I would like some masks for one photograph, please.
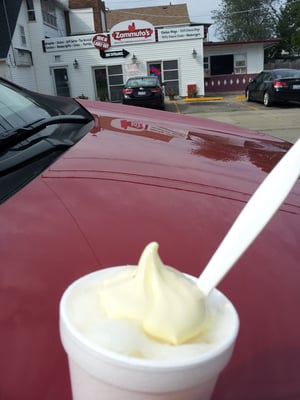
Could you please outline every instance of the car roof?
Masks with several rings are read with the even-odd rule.
[[[154,79],[158,79],[157,76],[136,76],[128,78],[128,80],[135,79],[147,79],[151,78]]]
[[[159,81],[158,77],[154,76],[141,76],[137,77],[130,77],[127,81],[127,83],[133,81],[145,80],[150,81],[156,81],[160,82]]]
[[[291,68],[278,68],[274,69],[268,69],[264,70],[264,72],[281,73],[286,71],[289,72],[295,71],[300,72],[300,70],[299,69]]]

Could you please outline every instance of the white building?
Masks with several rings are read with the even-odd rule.
[[[186,25],[167,26],[163,28],[156,28],[147,21],[139,20],[128,20],[116,25],[109,33],[61,38],[46,39],[45,43],[50,71],[53,76],[66,77],[70,85],[71,96],[78,96],[82,94],[91,99],[97,99],[113,101],[120,101],[121,89],[128,77],[142,75],[157,75],[165,84],[167,94],[172,88],[179,96],[187,96],[188,85],[196,86],[199,94],[204,95],[203,50],[203,25],[194,26]],[[119,35],[118,39],[113,39]]]
[[[218,92],[244,90],[251,78],[264,69],[264,55],[265,49],[270,47],[279,42],[279,39],[270,39],[266,40],[241,41],[231,42],[204,42],[204,63],[205,85],[205,92]]]
[[[2,5],[0,2],[0,29],[1,33],[0,58],[0,75],[5,78],[28,88],[42,92],[51,93],[54,91],[49,88],[49,74],[48,59],[43,51],[42,40],[47,36],[66,36],[66,26],[64,13],[68,8],[68,0],[60,0],[54,1],[50,0],[15,0],[14,2],[7,0],[3,0]]]
[[[72,1],[76,3],[76,0],[2,0],[0,3],[0,76],[30,89],[45,93],[56,94],[55,82],[44,45],[44,39],[49,38],[67,37],[72,34],[73,27],[78,28],[81,22],[86,30],[82,33],[97,33],[97,28],[101,27],[101,20],[105,23],[105,14],[104,3],[97,0],[92,0],[95,4],[99,4],[98,9],[98,19],[94,18],[93,7],[85,8],[84,14],[81,9],[70,9],[69,5]],[[93,18],[86,18],[87,14]]]

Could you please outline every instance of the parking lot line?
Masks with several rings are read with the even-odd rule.
[[[245,96],[236,96],[236,98],[234,99],[227,99],[228,102],[234,104],[238,104],[246,108],[250,109],[254,111],[258,111],[259,109],[259,108],[253,105],[250,105],[248,101],[247,103]]]
[[[174,100],[170,101],[170,100],[165,103],[169,104],[171,104],[169,103],[173,104],[176,110],[176,113],[181,114],[180,108],[178,102]]]

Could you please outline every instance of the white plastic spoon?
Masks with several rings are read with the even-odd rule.
[[[255,239],[269,221],[280,206],[284,201],[294,185],[300,174],[300,138],[297,141],[277,164],[264,180],[249,200],[240,214],[215,252],[199,278],[197,284],[206,297],[218,284]]]

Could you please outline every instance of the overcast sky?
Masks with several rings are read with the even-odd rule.
[[[211,23],[211,11],[217,8],[221,1],[222,0],[156,0],[105,0],[105,4],[107,8],[111,9],[132,8],[140,7],[155,6],[171,4],[187,4],[190,18],[191,22],[206,22]],[[217,40],[214,34],[213,26],[212,25],[209,30],[209,40]]]

